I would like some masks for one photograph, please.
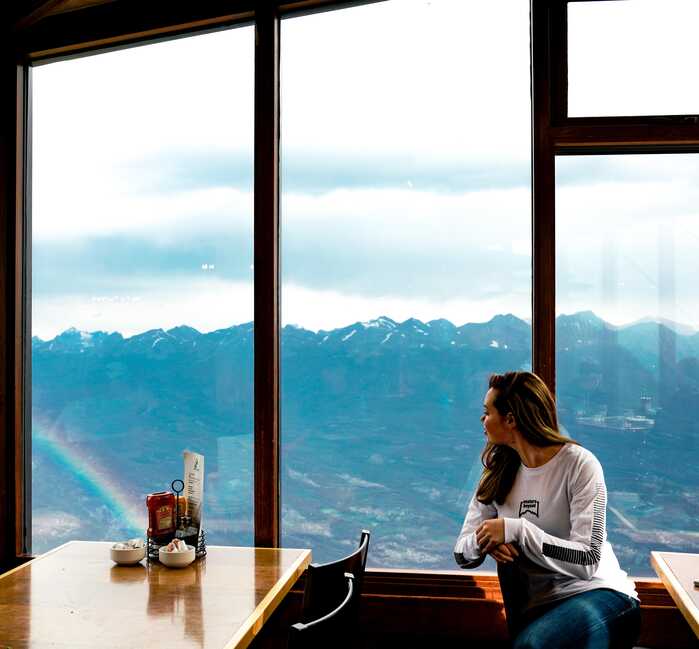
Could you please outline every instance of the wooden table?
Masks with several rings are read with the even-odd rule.
[[[209,547],[206,557],[182,569],[169,569],[159,564],[143,562],[135,566],[116,566],[109,558],[110,543],[82,542],[75,541],[64,545],[0,576],[0,649],[32,649],[48,647],[106,649],[151,649],[166,648],[229,649],[246,647],[311,561],[311,550],[226,547]]]
[[[699,579],[699,554],[664,552],[651,552],[651,563],[660,578],[697,637],[699,638],[699,589],[694,587],[694,581]]]

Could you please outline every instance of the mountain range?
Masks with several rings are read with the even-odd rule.
[[[281,331],[281,392],[284,544],[314,549],[314,557],[323,561],[344,552],[346,540],[367,524],[375,530],[374,566],[451,568],[450,544],[458,531],[468,496],[480,471],[479,453],[484,441],[479,419],[489,374],[514,369],[531,369],[531,324],[510,314],[498,315],[487,322],[456,325],[444,319],[425,322],[412,318],[400,323],[387,317],[318,332],[287,324]],[[32,424],[36,440],[34,492],[35,520],[73,516],[75,528],[57,535],[54,522],[35,534],[37,548],[68,539],[71,534],[93,539],[120,529],[101,492],[89,491],[67,464],[48,453],[46,444],[78,454],[100,474],[122,485],[126,499],[139,509],[146,493],[165,489],[182,470],[181,451],[187,447],[206,455],[208,529],[212,543],[251,543],[254,323],[246,323],[204,334],[188,326],[152,330],[126,338],[117,333],[68,330],[50,340],[32,339]],[[623,516],[614,533],[630,570],[644,575],[647,544],[661,545],[659,536],[641,540],[627,522],[661,532],[669,526],[655,505],[668,501],[677,509],[670,524],[689,530],[697,497],[680,495],[699,485],[699,478],[676,473],[699,434],[699,335],[667,322],[640,322],[616,328],[589,311],[557,317],[557,391],[560,420],[569,434],[596,452],[606,469],[611,502]]]
[[[414,318],[399,322],[385,316],[366,322],[357,322],[340,328],[315,332],[296,325],[286,325],[282,330],[282,341],[288,344],[316,344],[328,347],[340,346],[350,342],[353,348],[373,344],[392,347],[440,349],[452,345],[460,348],[481,349],[486,347],[516,350],[531,349],[531,324],[511,314],[497,315],[487,322],[465,324],[458,327],[445,318],[423,322]],[[223,345],[234,346],[250,342],[254,333],[254,323],[250,322],[205,333],[184,325],[165,330],[155,329],[126,338],[117,332],[109,333],[103,331],[87,332],[71,328],[47,341],[32,337],[32,351],[74,352],[89,349],[97,353],[138,352],[158,357],[167,356],[178,348],[199,346],[209,349]],[[621,327],[609,324],[589,310],[571,315],[561,315],[555,320],[559,348],[614,339],[618,344],[648,352],[657,351],[657,338],[661,336],[675,341],[680,358],[699,354],[699,333],[687,326],[664,320],[643,319]]]

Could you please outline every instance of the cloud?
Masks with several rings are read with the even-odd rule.
[[[401,156],[388,153],[361,156],[353,153],[338,156],[336,152],[289,151],[282,159],[282,189],[292,194],[317,194],[346,189],[408,189],[423,192],[459,193],[489,189],[529,188],[530,183],[530,165],[528,160],[506,159],[495,162],[464,158],[446,159],[427,159],[414,156]]]
[[[573,178],[579,171],[583,178],[598,162],[606,177],[603,181],[564,185],[557,193],[557,309],[563,313],[591,309],[615,325],[650,315],[666,317],[672,320],[693,323],[699,322],[699,311],[693,279],[699,271],[696,254],[699,243],[699,190],[695,181],[699,167],[699,155],[660,155],[624,156],[560,159],[557,166]]]
[[[41,510],[33,512],[33,521],[32,519],[33,533],[36,538],[47,539],[63,539],[79,532],[82,526],[82,521],[78,517],[71,513],[66,511],[50,511]]]
[[[283,196],[282,223],[283,283],[369,297],[392,296],[443,300],[458,296],[487,296],[501,293],[506,285],[529,286],[529,192],[525,189],[447,194],[404,189],[368,190],[337,190],[323,195],[291,194]],[[102,218],[89,218],[87,205],[75,207],[72,217],[74,224],[51,220],[48,209],[37,210],[33,257],[35,291],[39,294],[70,289],[79,293],[125,289],[135,283],[174,281],[201,276],[201,264],[214,264],[216,277],[233,281],[251,281],[253,235],[251,214],[244,214],[251,201],[250,196],[234,190],[220,188],[149,197],[142,202],[133,196],[123,202],[109,203]],[[479,282],[464,281],[479,269]],[[494,242],[503,249],[501,254],[490,251]]]
[[[572,186],[601,186],[608,184],[632,183],[637,185],[649,183],[685,182],[699,173],[699,157],[695,154],[654,154],[650,155],[634,154],[621,155],[573,156],[559,156],[556,160],[556,188]],[[695,183],[687,183],[690,188]]]
[[[332,537],[329,521],[309,520],[300,512],[294,509],[284,507],[282,514],[282,520],[284,533],[288,535],[298,534],[303,535],[318,536],[328,538]]]
[[[283,226],[284,278],[291,284],[318,290],[333,290],[353,295],[446,300],[455,297],[485,296],[513,286],[528,287],[530,271],[529,253],[529,194],[527,190],[487,191],[453,195],[397,189],[387,190],[341,190],[321,196],[289,195],[283,201]],[[501,255],[494,254],[486,248],[499,241],[509,250]],[[470,281],[477,272],[478,281]]]
[[[347,322],[355,316],[346,307],[359,304],[365,318],[376,317],[392,304],[395,311],[440,315],[446,302],[488,302],[512,284],[528,292],[529,87],[527,9],[522,2],[505,14],[484,4],[475,15],[468,4],[404,0],[401,10],[402,29],[393,31],[394,46],[385,48],[385,25],[395,20],[394,5],[382,4],[283,20],[282,96],[283,296],[290,313],[299,313],[304,326],[330,325],[329,316]],[[38,333],[63,325],[129,331],[186,322],[203,330],[247,320],[252,242],[252,181],[254,30],[248,27],[36,67],[33,78],[33,325]],[[488,237],[503,241],[515,260],[513,269],[480,251]],[[337,312],[325,314],[320,301],[331,293]],[[486,234],[473,224],[485,218],[493,225]],[[490,268],[477,282],[470,281],[477,269]],[[482,24],[498,24],[496,39]],[[454,61],[452,72],[432,62]],[[513,219],[520,223],[514,238],[508,228]],[[213,264],[216,272],[201,274],[203,264]],[[455,70],[462,83],[446,83]],[[355,48],[358,29],[362,34],[362,48]],[[486,59],[488,66],[463,64]],[[474,90],[488,101],[474,101]]]
[[[68,242],[62,241],[55,242],[39,241],[35,243],[33,254],[33,281],[35,294],[53,294],[66,291],[91,294],[142,290],[153,284],[216,280],[252,281],[252,240],[243,233],[221,233],[214,230],[191,238],[185,235],[178,239],[160,242],[141,237],[119,235],[98,237]]]
[[[209,277],[198,281],[182,279],[176,281],[160,278],[129,284],[112,283],[111,290],[95,293],[79,293],[70,285],[60,292],[32,296],[32,334],[44,339],[49,339],[71,327],[89,331],[117,331],[127,336],[158,328],[166,329],[185,324],[206,332],[253,320],[253,292],[252,283],[231,282]]]
[[[526,189],[486,190],[451,194],[404,188],[340,189],[321,194],[285,193],[282,201],[283,321],[300,323],[310,328],[328,328],[386,313],[397,319],[446,317],[456,322],[484,319],[505,310],[530,317],[529,193]],[[63,230],[57,240],[48,234],[62,222],[52,222],[48,212],[39,211],[33,254],[34,299],[60,301],[58,296],[138,296],[151,304],[169,304],[180,312],[176,318],[162,311],[162,320],[187,321],[206,330],[199,314],[188,315],[186,291],[203,289],[208,296],[217,282],[245,284],[252,281],[252,243],[251,196],[235,189],[215,188],[148,197],[142,205],[136,196],[107,207],[115,214],[126,210],[129,219],[80,217],[79,227]],[[653,163],[662,170],[673,164],[674,181],[617,181],[613,167],[607,167],[607,182],[563,185],[557,193],[557,242],[558,309],[568,312],[592,308],[616,323],[657,313],[681,321],[697,323],[699,315],[694,307],[691,269],[695,269],[699,227],[695,206],[699,203],[699,190],[692,186],[695,158],[653,156],[640,167]],[[212,296],[206,314],[222,310],[221,300]],[[217,326],[228,326],[239,309],[231,309],[225,322],[215,317]],[[574,176],[577,159],[565,160],[566,172]],[[158,297],[161,291],[168,295],[179,289],[180,300]],[[614,162],[623,178],[626,158]],[[77,321],[65,325],[93,329]],[[34,321],[40,325],[41,306]]]
[[[454,323],[485,322],[495,314],[503,312],[503,305],[511,312],[523,318],[531,318],[531,293],[527,286],[519,294],[511,291],[482,298],[421,299],[402,296],[379,296],[371,297],[328,290],[316,290],[286,283],[282,292],[282,323],[302,323],[305,328],[316,331],[327,330],[347,325],[354,321],[366,321],[385,315],[402,322],[414,316],[424,322],[443,317]]]
[[[127,190],[128,182],[111,183],[109,175],[105,173],[99,182],[77,187],[57,174],[49,180],[37,181],[36,196],[32,217],[33,241],[72,241],[107,236],[147,236],[151,240],[164,243],[184,237],[200,237],[210,233],[230,232],[247,233],[251,238],[253,217],[253,193],[230,188],[212,188],[143,194],[133,193]]]
[[[395,567],[414,566],[434,566],[444,562],[445,557],[449,556],[447,552],[431,552],[394,542],[386,541],[386,542],[378,544],[372,549],[374,560],[377,565],[383,565]]]
[[[529,186],[530,119],[527,3],[516,2],[504,13],[499,3],[463,3],[402,0],[400,30],[391,31],[391,47],[386,47],[386,25],[395,20],[394,3],[381,3],[282,21],[282,318],[310,328],[329,328],[386,314],[396,319],[445,317],[455,322],[478,321],[504,311],[531,317],[531,198]],[[253,221],[252,171],[254,30],[249,27],[36,67],[34,74],[32,262],[35,331],[48,335],[54,327],[135,331],[185,322],[204,330],[251,320]],[[697,324],[699,311],[689,280],[696,272],[699,155],[558,157],[557,162],[557,307],[568,312],[591,308],[613,321],[645,316],[652,301],[662,316]],[[355,48],[357,32],[362,34],[362,48]]]
[[[347,482],[349,485],[367,488],[382,489],[386,489],[385,485],[378,483],[367,481],[358,477],[345,473],[343,474],[339,474],[338,477]]]
[[[253,154],[252,147],[248,150],[215,150],[204,151],[192,148],[176,148],[169,146],[150,155],[142,155],[137,160],[119,161],[107,168],[109,173],[119,178],[128,179],[128,193],[145,194],[163,194],[174,192],[178,194],[198,189],[227,188],[249,193],[253,185]]]
[[[315,195],[345,189],[381,189],[392,188],[449,193],[459,193],[489,189],[528,188],[530,184],[530,164],[528,160],[506,155],[496,161],[449,155],[445,152],[439,157],[397,155],[387,151],[377,153],[341,152],[332,149],[320,150],[283,148],[281,160],[281,185],[283,192]],[[194,189],[231,188],[249,192],[253,182],[253,168],[252,151],[205,151],[172,148],[131,161],[106,166],[104,171],[117,179],[128,179],[128,193],[146,194],[190,191]]]
[[[322,486],[309,477],[307,473],[303,473],[295,470],[287,466],[287,474],[290,478],[308,486],[316,488],[320,488]]]
[[[366,506],[354,506],[350,505],[347,510],[354,514],[359,514],[366,520],[386,522],[391,521],[401,521],[408,518],[408,512],[402,509],[396,510],[384,510],[378,507]]]
[[[436,501],[440,499],[443,493],[438,489],[434,487],[430,487],[422,485],[413,484],[412,486],[416,492],[426,495],[431,501]]]

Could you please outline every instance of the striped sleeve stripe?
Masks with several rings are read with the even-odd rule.
[[[573,549],[566,547],[543,543],[543,555],[555,560],[585,566],[594,564],[599,562],[601,558],[601,550],[604,540],[605,521],[607,496],[605,488],[603,483],[597,483],[596,488],[596,493],[593,504],[593,519],[590,549],[585,551]]]

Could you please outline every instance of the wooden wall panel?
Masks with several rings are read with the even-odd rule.
[[[399,646],[403,649],[419,649],[436,646],[442,649],[480,649],[506,649],[508,640],[502,600],[495,576],[468,577],[459,573],[443,576],[441,594],[437,596],[436,579],[431,587],[419,587],[417,576],[410,578],[392,580],[390,573],[383,571],[367,571],[362,599],[361,632],[360,648],[364,649]],[[650,649],[697,649],[697,641],[686,622],[661,583],[638,581],[636,586],[642,601],[642,629],[638,645]],[[253,649],[270,649],[284,645],[289,626],[299,620],[303,589],[303,578],[282,603],[253,644]]]

